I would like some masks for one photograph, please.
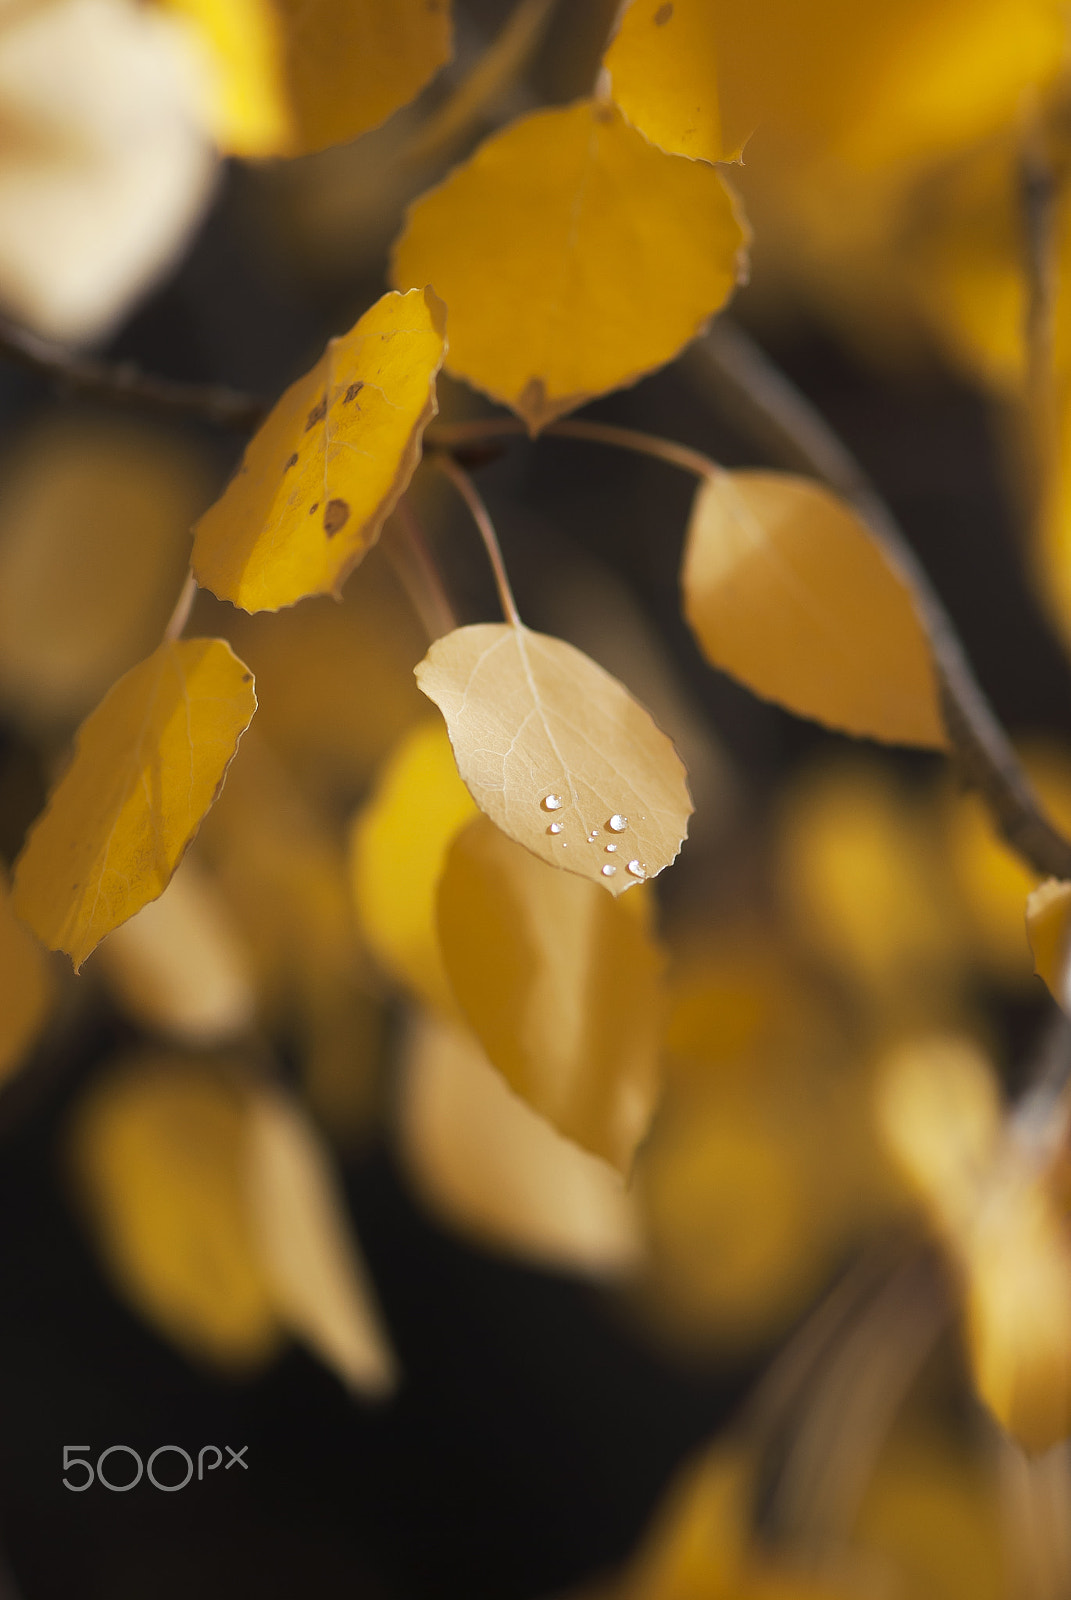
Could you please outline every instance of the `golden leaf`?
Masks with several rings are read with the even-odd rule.
[[[716,10],[705,0],[632,0],[603,62],[610,75],[612,98],[633,126],[664,151],[711,162],[737,159],[750,128],[743,124],[736,130],[724,124],[718,81],[719,57]]]
[[[295,134],[289,153],[309,152],[351,140],[383,122],[388,116],[409,102],[450,58],[452,43],[450,0],[275,0],[283,33]]]
[[[467,1233],[524,1259],[558,1269],[614,1278],[635,1267],[643,1252],[634,1199],[608,1165],[559,1133],[506,1086],[471,1035],[430,1016],[417,1021],[407,1054],[400,1112],[402,1153],[415,1185],[439,1214]]]
[[[290,109],[283,79],[282,33],[273,0],[159,0],[165,10],[190,24],[207,58],[213,131],[222,152],[245,157],[260,157],[288,153],[293,146]]]
[[[745,231],[724,182],[712,168],[661,152],[635,131],[612,105],[587,101],[532,113],[486,141],[471,159],[414,204],[393,256],[393,282],[431,282],[450,306],[450,370],[517,410],[532,432],[595,395],[628,383],[673,358],[725,302],[738,279]]]
[[[5,874],[0,871],[0,1084],[20,1064],[34,1041],[48,1013],[53,994],[53,985],[46,958],[38,943],[13,913]]]
[[[576,877],[552,870],[480,817],[468,825],[451,846],[438,894],[438,924],[444,965],[457,999],[488,1056],[513,1089],[565,1135],[626,1171],[649,1122],[657,1095],[662,956],[639,918]]]
[[[248,611],[274,610],[312,594],[338,593],[344,580],[378,537],[382,524],[405,489],[419,460],[423,430],[436,411],[435,381],[445,349],[443,308],[430,289],[383,295],[344,337],[331,340],[318,364],[284,393],[246,450],[241,466],[221,498],[196,525],[192,562],[199,584]]]
[[[358,917],[367,945],[384,969],[439,1010],[457,1010],[442,964],[435,922],[435,897],[447,850],[459,831],[478,811],[459,776],[445,728],[438,722],[421,724],[404,737],[382,773],[373,798],[354,820],[350,845],[351,878]]]
[[[1053,997],[1065,1010],[1071,1009],[1071,971],[1069,967],[1069,916],[1071,912],[1071,883],[1049,878],[1031,892],[1026,900],[1026,919],[1027,933],[1035,962],[1035,970],[1044,981]]]
[[[825,489],[800,477],[766,472],[717,472],[699,488],[693,509],[682,571],[685,614],[708,660],[766,698],[842,731],[890,742],[944,748],[945,742],[930,651],[907,585],[854,514]]]
[[[584,654],[563,641],[510,624],[481,624],[458,629],[435,642],[416,670],[418,685],[443,711],[460,773],[477,804],[504,832],[549,863],[588,878],[616,894],[669,866],[679,851],[692,809],[684,769],[672,744],[624,687]]]
[[[190,1354],[240,1369],[262,1365],[278,1348],[282,1336],[248,1222],[244,1185],[245,1112],[243,1099],[214,1068],[176,1056],[154,1055],[135,1058],[98,1081],[76,1109],[69,1147],[86,1217],[111,1276],[127,1301]]]
[[[101,938],[162,893],[222,784],[224,775],[257,705],[251,675],[222,639],[190,639],[167,643],[122,677],[80,728],[74,757],[32,830],[15,866],[14,908],[49,948],[66,950],[77,970]]]
[[[298,1106],[279,1090],[259,1089],[252,1098],[248,1139],[248,1182],[256,1242],[268,1279],[272,1301],[283,1323],[306,1342],[352,1388],[374,1395],[385,1395],[397,1384],[397,1369],[326,1146]]]

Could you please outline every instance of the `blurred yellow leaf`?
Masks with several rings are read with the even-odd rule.
[[[436,891],[449,846],[460,829],[477,814],[476,805],[459,777],[449,739],[441,721],[419,725],[404,737],[383,771],[371,801],[355,818],[350,839],[351,878],[359,921],[368,946],[385,971],[440,1010],[453,1011],[457,1008],[440,957],[435,917]]]
[[[162,894],[109,934],[99,947],[95,964],[126,1013],[144,1026],[164,1034],[175,1042],[195,1047],[219,1044],[251,1028],[256,1014],[249,952],[214,881],[187,856]]]
[[[643,1251],[636,1205],[616,1171],[559,1133],[509,1088],[470,1035],[432,1016],[417,1020],[407,1053],[400,1111],[400,1136],[406,1165],[415,1185],[438,1213],[467,1233],[524,1259],[560,1270],[614,1277],[635,1267]]]
[[[5,132],[0,163],[0,302],[18,319],[50,339],[73,341],[102,336],[171,260],[208,202],[216,160],[203,119],[204,86],[199,62],[178,22],[128,0],[55,0],[51,4],[5,7],[0,27],[0,112]]]
[[[34,1041],[47,1016],[53,994],[53,982],[46,958],[38,943],[13,913],[6,875],[0,871],[0,1084],[19,1065]]]
[[[737,159],[750,127],[724,126],[721,105],[716,8],[705,0],[632,0],[603,61],[610,75],[612,97],[631,124],[662,150],[710,162]]]
[[[309,1345],[351,1388],[377,1397],[391,1392],[398,1378],[396,1365],[326,1145],[298,1105],[280,1090],[263,1088],[253,1093],[249,1118],[248,1177],[254,1236],[267,1275],[272,1302],[282,1322]]]
[[[3,463],[0,481],[0,696],[23,719],[80,719],[102,696],[119,675],[153,649],[170,614],[189,559],[189,527],[208,499],[210,484],[204,462],[182,438],[113,417],[52,414],[19,432]]]
[[[416,670],[418,684],[443,712],[459,770],[478,806],[506,833],[547,862],[592,880],[616,895],[669,865],[678,854],[692,809],[684,768],[671,742],[617,680],[566,642],[510,624],[481,624],[458,629],[435,642]]]
[[[1071,912],[1071,883],[1049,878],[1029,894],[1026,903],[1026,927],[1037,973],[1045,982],[1055,1000],[1066,1010],[1071,1009],[1071,971],[1069,967],[1069,916]]]
[[[1015,1127],[1003,1125],[995,1077],[979,1052],[963,1040],[919,1039],[900,1047],[886,1062],[878,1103],[880,1121],[889,1145],[946,1242],[963,1279],[971,1367],[978,1392],[1004,1427],[1030,1450],[1044,1450],[1071,1432],[1071,1240],[1051,1181],[1048,1160],[1026,1142]]]
[[[273,1355],[282,1337],[249,1225],[244,1186],[245,1119],[243,1098],[210,1066],[167,1054],[135,1057],[101,1078],[77,1107],[70,1132],[71,1159],[88,1222],[114,1283],[127,1300],[174,1342],[194,1356],[239,1369],[257,1367]]]
[[[261,157],[288,152],[292,144],[291,116],[283,77],[282,32],[273,0],[159,0],[165,10],[191,24],[206,51],[215,139],[225,153],[247,157]]]
[[[451,57],[451,0],[274,0],[282,30],[295,134],[289,153],[309,152],[347,141],[373,128],[410,101]]]
[[[727,300],[739,276],[745,232],[729,192],[715,170],[653,148],[609,103],[586,101],[532,113],[486,141],[469,161],[415,203],[393,254],[394,283],[431,282],[450,308],[449,370],[517,410],[533,432],[595,395],[630,382],[673,358]]]
[[[764,697],[840,730],[885,741],[944,748],[945,742],[930,651],[907,586],[854,513],[818,484],[786,474],[718,471],[699,488],[692,514],[682,572],[685,614],[708,660]]]
[[[513,1089],[562,1133],[626,1172],[649,1121],[657,1098],[662,956],[638,917],[575,876],[552,870],[481,817],[468,825],[451,846],[438,894],[438,925],[444,966],[455,994],[483,1048]]]
[[[385,294],[344,337],[331,340],[319,363],[285,392],[248,446],[242,464],[224,494],[196,525],[192,564],[200,584],[248,611],[279,609],[311,594],[335,593],[375,540],[419,462],[423,429],[436,412],[435,381],[445,349],[443,308],[430,289]]]
[[[222,784],[228,766],[257,706],[251,675],[222,639],[171,640],[120,679],[79,730],[74,757],[29,835],[15,866],[14,908],[50,948],[66,950],[77,970],[102,937],[162,893]]]

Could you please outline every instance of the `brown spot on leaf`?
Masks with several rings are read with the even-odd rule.
[[[654,22],[656,26],[663,26],[672,18],[674,7],[672,0],[666,0],[666,2],[659,7],[654,16]]]
[[[298,454],[294,451],[287,460],[284,466],[284,472],[288,471],[298,463],[299,458]]]
[[[314,426],[325,418],[327,408],[326,395],[320,399],[320,401],[313,408],[308,415],[305,426],[305,431],[309,431]]]
[[[247,671],[242,676],[241,681],[244,683],[253,682],[253,674]]]
[[[323,523],[324,529],[328,537],[332,537],[344,526],[350,515],[350,506],[344,499],[335,498],[328,501],[324,509]]]
[[[309,508],[309,514],[312,515],[318,510],[320,502],[318,501],[311,504]]]
[[[343,398],[343,403],[347,404],[353,401],[364,387],[363,382],[358,381],[351,384],[348,388]]]

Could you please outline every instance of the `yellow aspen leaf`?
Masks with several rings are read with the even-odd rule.
[[[1049,878],[1030,893],[1026,902],[1026,926],[1037,972],[1058,1004],[1066,1010],[1071,1009],[1071,969],[1068,933],[1071,913],[1071,883]]]
[[[614,101],[632,125],[664,151],[711,162],[737,159],[750,129],[744,124],[737,128],[725,123],[718,82],[719,56],[716,9],[706,0],[632,0],[604,59]]]
[[[450,58],[452,47],[451,0],[275,0],[285,43],[289,95],[296,130],[290,153],[306,153],[351,140],[381,123],[410,101]]]
[[[623,686],[583,653],[563,641],[509,624],[480,624],[458,629],[436,641],[416,670],[418,684],[443,712],[460,773],[479,808],[510,836],[545,861],[596,882],[615,895],[659,872],[676,858],[692,809],[684,768],[672,744]]]
[[[40,946],[12,910],[6,874],[0,873],[0,1084],[19,1066],[34,1041],[47,1016],[53,993],[53,984],[45,956]]]
[[[373,545],[384,522],[408,484],[418,462],[424,428],[436,413],[435,382],[445,350],[444,309],[430,289],[386,294],[363,315],[347,335],[331,340],[317,365],[285,391],[246,450],[242,463],[223,495],[196,524],[192,563],[199,584],[247,611],[274,610],[313,594],[338,593],[347,575]]]
[[[682,570],[685,614],[707,659],[765,698],[842,731],[888,742],[943,748],[945,740],[929,646],[905,580],[892,567],[860,520],[830,492],[808,480],[776,472],[718,472],[701,485],[693,508]]]
[[[65,950],[77,971],[98,941],[162,893],[222,785],[227,768],[257,706],[252,676],[222,639],[170,640],[118,681],[79,730],[74,756],[34,826],[15,865],[14,908],[49,948]]]
[[[209,84],[210,114],[216,141],[223,152],[244,157],[261,157],[290,152],[293,142],[290,108],[283,73],[281,24],[272,0],[159,0],[165,10],[190,24],[205,53]]]
[[[471,159],[411,207],[406,228],[394,248],[393,282],[431,282],[450,306],[450,370],[519,412],[532,433],[595,395],[631,382],[673,358],[724,304],[740,276],[745,230],[723,179],[709,166],[667,154],[653,146],[609,103],[586,101],[532,113],[486,141]]]
[[[477,814],[477,808],[458,773],[445,727],[439,721],[419,725],[404,737],[385,768],[370,802],[355,819],[350,840],[351,880],[359,923],[368,946],[385,971],[441,1011],[457,1009],[440,957],[435,918],[435,897],[447,850],[460,829]]]
[[[437,1213],[469,1234],[527,1260],[558,1269],[614,1278],[637,1266],[643,1252],[636,1204],[619,1175],[604,1162],[564,1137],[506,1086],[471,1035],[432,1016],[416,1022],[407,1055],[400,1108],[400,1133],[403,1154],[414,1183]]]
[[[468,825],[451,846],[438,894],[438,925],[444,964],[456,997],[488,1057],[512,1088],[562,1133],[626,1172],[649,1122],[658,1092],[662,956],[642,920],[580,879],[548,867],[481,817]]]
[[[350,1387],[367,1394],[385,1395],[397,1384],[397,1368],[330,1158],[321,1137],[295,1102],[278,1090],[264,1088],[253,1094],[248,1131],[248,1189],[257,1247],[267,1275],[273,1305],[285,1326],[304,1340]]]
[[[250,953],[213,878],[186,857],[161,896],[144,907],[102,941],[95,964],[127,1016],[179,1043],[196,1048],[219,1044],[250,1029],[256,1012]]]
[[[267,1281],[255,1251],[244,1191],[245,1108],[243,1098],[214,1068],[173,1055],[140,1056],[102,1077],[76,1109],[70,1132],[70,1155],[87,1222],[114,1284],[133,1307],[189,1354],[241,1370],[264,1364],[278,1349],[282,1332],[271,1302]]]

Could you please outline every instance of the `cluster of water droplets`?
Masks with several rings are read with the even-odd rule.
[[[624,834],[630,825],[628,817],[620,813],[614,813],[604,825],[606,831],[616,835]],[[564,804],[563,797],[556,793],[547,793],[539,803],[543,812],[552,814],[561,810]],[[647,877],[646,865],[637,857],[627,861],[626,870],[634,878],[641,881]],[[547,832],[553,836],[558,836],[563,832],[564,824],[556,819],[548,827]],[[614,876],[618,869],[616,863],[605,863],[601,869],[601,874],[608,878]],[[594,827],[587,836],[587,842],[592,845],[600,840],[600,830]],[[616,853],[619,847],[617,841],[610,841],[603,846],[607,855]],[[562,839],[563,849],[568,842]]]

